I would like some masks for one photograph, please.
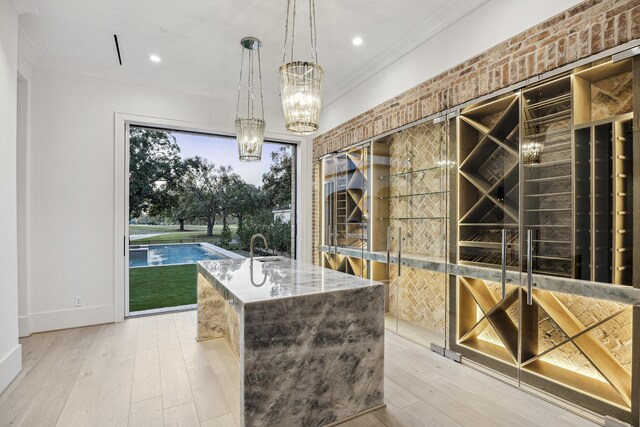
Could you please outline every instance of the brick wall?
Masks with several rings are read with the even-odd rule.
[[[313,145],[313,158],[317,160],[321,156],[360,142],[514,84],[636,39],[640,39],[640,0],[587,0],[438,75],[315,138]],[[319,219],[315,215],[320,206],[319,175],[313,174],[313,194],[314,214],[312,242],[314,254],[314,262],[318,262],[317,249],[319,233]]]
[[[314,159],[326,154],[378,135],[503,88],[635,39],[640,39],[640,0],[589,0],[583,2],[447,71],[426,81],[407,91],[315,138],[313,151]]]

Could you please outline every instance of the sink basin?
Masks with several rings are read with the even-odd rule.
[[[262,256],[260,257],[254,257],[254,261],[267,262],[290,262],[291,260],[292,259],[280,256]]]

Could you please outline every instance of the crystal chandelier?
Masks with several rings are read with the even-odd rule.
[[[265,127],[260,56],[261,41],[253,37],[246,37],[241,40],[242,52],[240,75],[240,80],[238,90],[237,108],[235,121],[236,137],[238,145],[239,157],[240,161],[251,162],[260,161],[263,148]],[[245,51],[248,52],[248,69],[246,82],[247,86],[247,106],[246,117],[240,118],[240,102],[243,83],[243,75]],[[257,55],[258,80],[260,87],[260,118],[254,117],[254,95],[255,75],[254,64],[255,60],[254,55],[254,51]]]
[[[539,164],[541,155],[544,147],[542,143],[535,141],[529,141],[531,142],[524,143],[522,147],[522,158],[523,164]]]
[[[285,39],[283,51],[282,64],[279,69],[279,76],[282,102],[287,131],[300,135],[308,135],[318,130],[321,106],[322,86],[324,74],[321,66],[317,64],[317,38],[315,12],[315,0],[309,0],[309,14],[311,49],[311,61],[294,61],[295,20],[296,16],[296,0],[291,0],[287,0],[287,14],[285,30]],[[291,20],[290,61],[286,64],[287,44],[289,37],[289,18],[291,14]]]

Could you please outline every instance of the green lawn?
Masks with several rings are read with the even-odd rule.
[[[132,240],[130,244],[135,245],[155,244],[176,243],[203,242],[212,243],[217,243],[220,239],[220,235],[222,231],[222,225],[215,225],[213,232],[213,236],[206,236],[206,226],[201,230],[199,229],[195,231],[192,230],[195,227],[203,227],[201,226],[186,226],[187,230],[191,230],[182,232],[178,231],[174,228],[171,232],[156,231],[147,229],[137,229],[136,232],[143,234],[157,232],[164,233],[159,235],[141,239]],[[229,225],[230,230],[235,234],[237,227],[236,225]],[[130,225],[130,234],[132,229]]]
[[[150,225],[141,224],[137,225],[129,225],[129,234],[149,234],[153,233],[174,232],[179,232],[179,225]],[[186,224],[184,228],[188,231],[206,231],[206,225],[194,225]],[[219,225],[214,226],[214,231],[219,228],[221,230],[223,226]]]
[[[129,269],[130,311],[138,311],[159,308],[172,307],[197,303],[197,264],[188,265],[177,265],[150,267],[134,268]]]
[[[196,231],[194,232],[167,233],[143,239],[138,239],[130,241],[132,245],[149,244],[179,243],[196,242],[203,242],[214,243],[220,241],[220,236],[215,235],[210,237],[206,237],[206,232]]]

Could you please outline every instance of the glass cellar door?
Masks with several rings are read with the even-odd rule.
[[[443,119],[426,122],[395,133],[373,142],[371,148],[373,171],[371,182],[373,211],[377,214],[371,220],[372,250],[380,261],[371,263],[372,269],[384,268],[388,285],[388,294],[386,310],[387,328],[400,335],[425,346],[435,343],[440,347],[445,348],[448,320],[447,299],[447,282],[449,171],[448,153],[449,129],[447,121]]]
[[[520,98],[515,92],[462,110],[458,119],[457,136],[457,262],[458,274],[453,285],[457,316],[453,348],[466,358],[475,361],[516,380],[518,375],[520,315],[520,240],[519,235],[520,219],[518,207],[520,193],[519,120]]]
[[[577,71],[569,75],[522,91],[522,119],[523,134],[520,156],[522,184],[521,207],[521,255],[522,273],[520,387],[545,392],[626,422],[637,423],[638,403],[632,392],[633,306],[625,303],[616,294],[632,287],[637,272],[633,264],[634,206],[638,190],[633,187],[634,157],[632,119],[632,64],[629,60],[617,63],[605,63]]]
[[[322,253],[322,266],[332,269],[336,269],[339,265],[337,250],[337,208],[337,159],[335,155],[331,155],[322,159],[322,178],[323,186],[322,190],[323,206],[323,217],[324,231],[321,242],[329,248],[328,252]]]

